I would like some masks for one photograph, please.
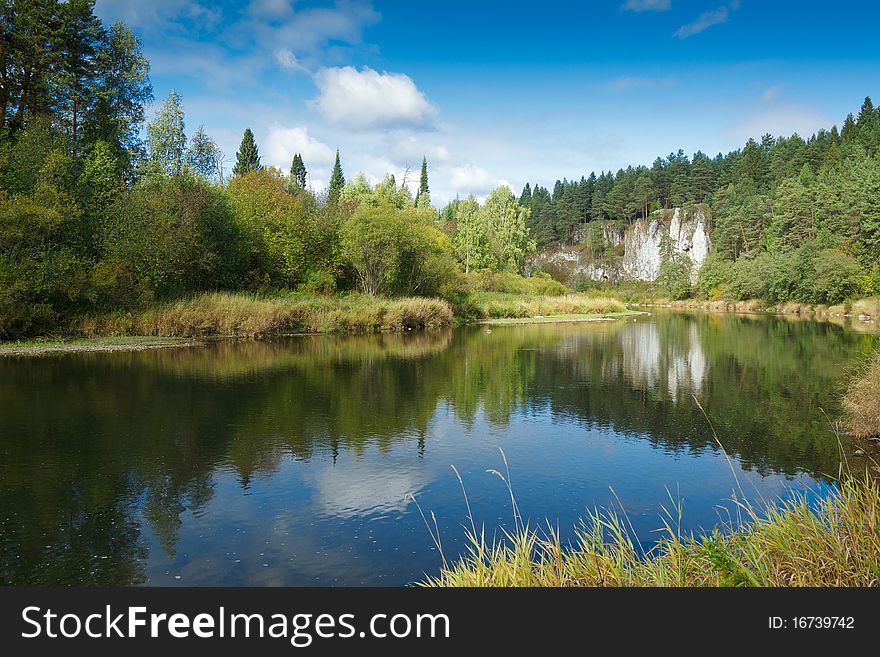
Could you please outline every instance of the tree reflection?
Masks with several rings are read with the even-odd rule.
[[[234,470],[243,489],[276,473],[284,459],[336,458],[341,452],[356,458],[373,446],[381,451],[404,450],[417,458],[431,447],[432,425],[440,406],[451,408],[462,432],[473,430],[480,416],[502,431],[514,416],[548,412],[561,419],[630,434],[674,452],[715,449],[705,418],[691,399],[694,394],[708,412],[727,451],[758,472],[827,474],[836,472],[838,447],[824,414],[835,417],[843,369],[856,352],[870,350],[875,338],[828,325],[731,316],[674,314],[609,323],[495,327],[490,334],[475,326],[450,332],[351,337],[302,337],[263,342],[221,342],[198,348],[0,360],[0,578],[3,584],[135,584],[145,581],[143,522],[147,523],[169,558],[174,555],[185,513],[202,510],[212,499],[217,472]]]

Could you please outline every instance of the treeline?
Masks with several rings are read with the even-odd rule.
[[[105,26],[93,14],[92,0],[3,1],[0,151],[0,338],[63,332],[69,317],[132,309],[202,291],[240,290],[261,292],[296,289],[315,295],[354,290],[373,295],[439,296],[461,305],[470,290],[455,253],[462,253],[465,267],[520,270],[530,246],[525,225],[528,216],[507,188],[495,192],[483,207],[471,199],[463,216],[450,211],[442,223],[431,204],[427,161],[423,159],[416,197],[392,175],[372,186],[362,174],[347,183],[338,150],[328,189],[310,190],[306,162],[296,153],[288,173],[262,165],[254,133],[246,129],[231,172],[224,169],[226,157],[201,126],[188,137],[183,99],[173,90],[146,126],[144,105],[152,101],[148,62],[137,37],[122,24]]]
[[[697,294],[714,299],[762,299],[773,303],[794,301],[817,304],[836,304],[849,298],[880,294],[880,112],[867,97],[856,117],[848,114],[841,129],[821,130],[806,140],[797,135],[776,138],[766,133],[759,142],[751,138],[742,149],[711,158],[699,151],[690,159],[681,151],[656,159],[651,167],[634,167],[582,177],[579,181],[557,180],[552,192],[539,185],[526,185],[519,200],[531,213],[528,225],[539,246],[561,243],[573,244],[582,233],[577,228],[592,221],[610,220],[630,223],[658,209],[706,203],[712,208],[715,251],[702,269],[696,290],[685,279],[689,272],[671,262],[662,282],[674,298]]]

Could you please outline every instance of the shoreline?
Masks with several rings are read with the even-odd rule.
[[[40,340],[23,341],[6,344],[0,343],[0,357],[32,357],[68,353],[97,353],[130,352],[156,349],[203,346],[208,342],[204,339],[145,336],[128,336],[124,337],[80,338],[62,338],[55,340],[47,340],[42,345]]]
[[[629,312],[570,315],[555,315],[514,318],[494,318],[477,320],[471,323],[479,325],[503,325],[536,324],[571,323],[594,322],[607,322],[632,317],[650,315],[648,311],[633,311]]]

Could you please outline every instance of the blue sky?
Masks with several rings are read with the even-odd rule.
[[[699,149],[711,155],[740,147],[748,136],[802,134],[841,123],[847,112],[856,112],[866,94],[880,101],[880,53],[875,44],[880,8],[876,2],[827,3],[748,0],[612,0],[592,2],[487,2],[451,0],[432,2],[254,0],[215,2],[208,0],[96,0],[96,13],[106,20],[123,20],[140,35],[152,64],[152,81],[158,103],[174,88],[182,95],[190,134],[202,123],[232,161],[245,126],[254,130],[264,163],[288,168],[294,152],[302,152],[314,189],[325,186],[336,148],[340,149],[347,178],[363,171],[374,182],[393,171],[399,180],[409,166],[416,174],[423,154],[428,158],[434,205],[472,192],[481,197],[498,184],[508,184],[518,193],[526,180],[550,186],[556,179],[643,163],[681,148],[690,154]]]

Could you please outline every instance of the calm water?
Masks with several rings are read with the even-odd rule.
[[[807,486],[821,491],[838,467],[838,446],[823,412],[836,418],[841,381],[851,363],[875,344],[875,338],[831,325],[751,317],[661,314],[613,323],[464,328],[444,333],[343,338],[313,337],[142,352],[0,359],[0,584],[309,585],[403,585],[436,571],[440,561],[409,492],[437,516],[448,555],[461,549],[466,512],[453,464],[463,477],[477,521],[492,529],[511,524],[510,502],[501,480],[484,471],[502,467],[499,446],[506,453],[519,506],[532,521],[552,520],[566,537],[588,507],[615,505],[614,489],[644,543],[655,541],[660,509],[672,496],[684,503],[686,529],[715,525],[734,486],[730,470],[693,398],[701,400],[749,493],[770,498]]]

